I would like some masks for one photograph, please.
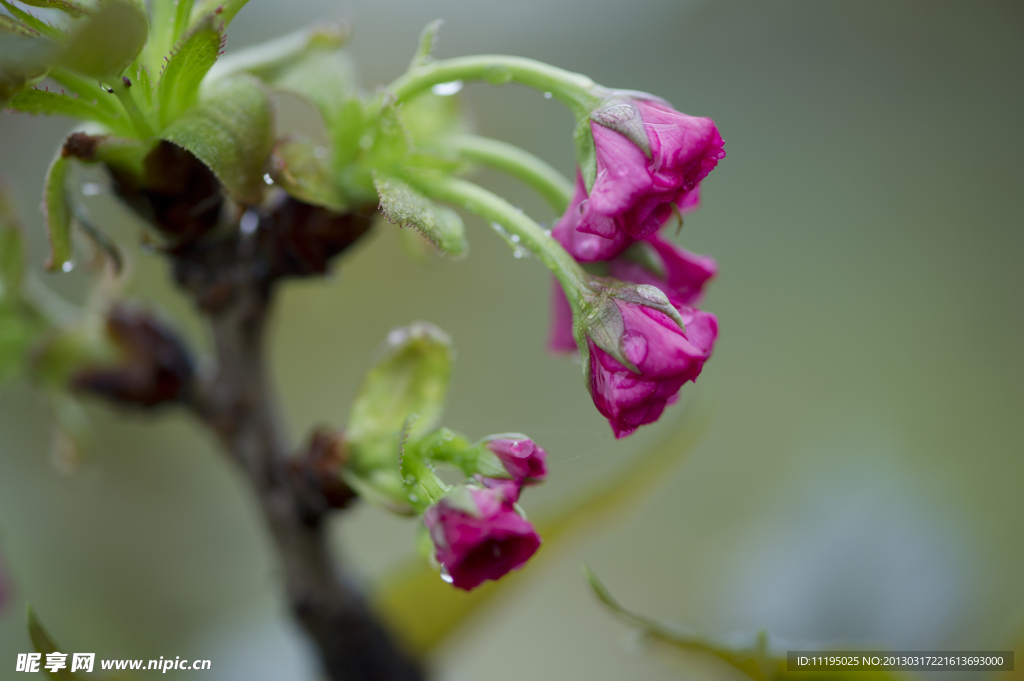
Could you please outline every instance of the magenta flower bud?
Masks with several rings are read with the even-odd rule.
[[[552,235],[578,262],[591,262],[611,259],[619,254],[634,241],[626,232],[616,226],[613,219],[592,215],[589,210],[589,203],[586,188],[581,174],[577,171],[575,194],[566,212],[553,228]],[[600,226],[600,231],[595,231],[595,225]],[[580,229],[586,223],[587,230]]]
[[[486,443],[486,447],[497,456],[513,480],[519,484],[532,484],[543,481],[547,474],[546,461],[547,454],[545,450],[534,443],[531,439],[523,437],[519,438],[504,437],[490,440]]]
[[[514,500],[518,495],[518,485],[512,481],[486,488],[464,485],[456,487],[424,512],[423,519],[435,547],[435,558],[441,566],[443,578],[459,589],[471,590],[486,580],[496,580],[512,570],[521,568],[540,546],[541,540],[531,523],[517,510]]]
[[[608,419],[617,438],[625,437],[642,425],[654,422],[660,417],[666,405],[675,401],[678,391],[685,382],[695,380],[701,372],[704,362],[710,357],[717,334],[717,320],[715,316],[689,307],[679,307],[679,315],[685,326],[685,330],[669,315],[652,307],[616,299],[614,303],[621,314],[622,329],[617,349],[618,359],[597,344],[588,333],[587,341],[589,350],[590,389],[595,405],[601,414]]]
[[[586,205],[582,209],[579,231],[614,240],[620,230],[636,240],[654,233],[671,216],[673,203],[683,209],[692,209],[699,199],[689,195],[725,155],[723,142],[713,120],[679,113],[663,102],[616,96],[591,115],[590,127],[594,142],[596,172]]]

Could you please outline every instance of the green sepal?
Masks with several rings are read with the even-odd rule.
[[[297,139],[283,139],[275,145],[271,158],[271,175],[274,182],[290,195],[301,201],[339,213],[346,211],[347,205],[334,182],[333,177],[325,160],[326,148],[321,148],[325,154],[318,156],[318,147],[306,141]]]
[[[244,74],[217,82],[216,88],[202,93],[198,102],[188,113],[174,122],[161,134],[161,138],[184,148],[201,160],[218,178],[232,198],[243,204],[256,204],[261,202],[266,185],[263,178],[274,140],[271,104],[264,88],[256,79]]]
[[[50,251],[45,266],[48,271],[69,271],[72,267],[71,216],[66,193],[66,181],[69,164],[68,158],[60,151],[51,163],[47,171],[44,182],[43,217],[49,243]]]
[[[120,78],[121,74],[132,64],[145,45],[149,28],[148,15],[143,4],[135,0],[102,0],[95,12],[76,23],[69,34],[58,63],[68,69],[99,81],[112,81]]]
[[[193,104],[198,96],[201,82],[217,60],[220,51],[223,45],[223,26],[216,14],[209,14],[202,18],[182,39],[172,52],[160,77],[158,89],[158,99],[160,110],[161,127],[165,127],[178,118]]]
[[[633,101],[626,97],[613,97],[604,102],[590,114],[590,120],[621,134],[642,150],[647,158],[651,159],[651,151],[650,144],[640,111]]]
[[[427,64],[433,60],[433,52],[436,46],[440,28],[443,24],[443,20],[434,20],[426,25],[421,32],[417,49],[410,63],[409,68],[410,71]]]
[[[35,89],[27,89],[14,96],[6,105],[11,109],[33,115],[62,116],[99,123],[112,131],[122,134],[132,134],[131,123],[126,117],[111,113],[106,107],[100,106],[98,102],[91,102],[82,98],[50,91]]]
[[[27,626],[29,637],[36,652],[42,654],[44,665],[47,654],[61,651],[52,638],[39,621],[33,609],[29,606],[27,613]],[[46,675],[53,681],[83,681],[83,677],[70,671],[70,655],[67,666],[55,672],[51,672],[40,665]]]
[[[374,183],[380,199],[380,209],[389,222],[404,227],[411,227],[417,230],[432,243],[439,252],[457,258],[465,256],[468,250],[464,225],[458,214],[452,209],[436,204],[401,181],[393,178],[378,177]]]
[[[416,441],[435,427],[443,409],[454,360],[450,339],[443,331],[426,322],[418,322],[409,326],[393,330],[379,352],[379,357],[363,379],[351,410],[346,435],[353,468],[358,471],[396,467],[402,440]]]
[[[574,129],[573,138],[576,154],[577,163],[589,195],[596,178],[596,149],[589,119],[580,119]]]

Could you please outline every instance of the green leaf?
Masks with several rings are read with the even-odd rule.
[[[271,173],[273,180],[291,196],[306,203],[323,207],[335,212],[343,212],[346,208],[346,203],[338,190],[328,167],[323,157],[326,153],[326,149],[322,147],[324,153],[318,156],[318,148],[306,141],[294,139],[286,139],[276,144],[271,161]]]
[[[703,429],[704,419],[685,418],[665,440],[581,494],[556,508],[531,514],[535,527],[544,540],[545,549],[532,559],[530,569],[508,574],[498,581],[486,583],[470,592],[453,589],[439,578],[436,570],[422,560],[414,559],[398,567],[377,584],[374,593],[374,602],[392,627],[415,653],[425,655],[434,650],[462,625],[501,595],[508,593],[537,572],[538,564],[557,556],[556,549],[571,538],[622,519],[628,510],[652,495],[682,458],[692,449]]]
[[[39,621],[33,609],[29,606],[28,613],[28,632],[35,651],[43,655],[43,663],[45,664],[47,654],[60,651],[55,643]],[[66,667],[56,672],[44,671],[52,681],[83,681],[83,677],[70,671],[70,655]]]
[[[53,80],[64,88],[76,94],[87,103],[96,105],[104,110],[111,118],[125,118],[124,110],[118,102],[115,96],[105,91],[98,83],[71,72],[63,68],[58,67],[51,70],[48,74],[49,78]]]
[[[184,116],[173,123],[162,133],[161,138],[187,149],[210,168],[234,199],[244,204],[260,203],[266,185],[263,178],[274,140],[272,114],[269,98],[260,83],[252,77],[241,75],[217,82],[216,87],[202,94],[198,103]]]
[[[438,328],[424,321],[390,332],[378,359],[364,377],[351,410],[346,438],[353,451],[353,461],[363,469],[377,466],[394,467],[398,460],[400,439],[404,436],[415,439],[435,428],[442,412],[452,370],[454,355],[449,338]]]
[[[25,247],[21,221],[6,186],[0,183],[0,300],[20,300],[22,283],[24,275]]]
[[[319,50],[311,52],[305,57],[274,75],[269,81],[274,89],[295,95],[309,102],[318,109],[328,129],[328,133],[334,145],[351,141],[353,145],[359,145],[358,134],[353,141],[346,137],[352,130],[350,123],[354,112],[356,121],[360,121],[362,109],[357,97],[358,81],[355,67],[351,58],[346,52],[340,50],[328,51]]]
[[[248,0],[202,0],[192,8],[192,19],[193,23],[201,20],[201,18],[209,14],[217,13],[225,28],[229,25],[238,12],[247,4]]]
[[[0,0],[0,4],[11,13],[11,15],[21,22],[26,27],[51,40],[59,42],[63,39],[64,35],[62,32],[45,22],[5,0]]]
[[[45,265],[48,271],[70,271],[72,264],[71,221],[65,186],[69,160],[59,151],[48,169],[45,179],[44,188],[43,215],[51,251]]]
[[[76,18],[88,13],[88,9],[82,4],[68,0],[18,0],[23,4],[41,8],[60,10]]]
[[[179,0],[149,0],[151,27],[149,37],[144,50],[144,62],[154,73],[158,73],[165,64],[164,58],[167,57],[178,38],[180,34],[176,33],[175,19]]]
[[[195,101],[198,96],[201,82],[216,61],[223,44],[222,24],[213,13],[205,17],[189,31],[172,53],[160,78],[158,97],[160,108],[161,125],[166,126],[181,116]]]
[[[409,68],[410,71],[415,69],[428,63],[433,59],[432,55],[436,46],[439,30],[443,24],[443,20],[434,20],[426,25],[421,33],[418,48],[411,61]]]
[[[125,117],[115,117],[106,108],[82,98],[50,91],[35,89],[28,89],[17,94],[8,102],[8,107],[14,110],[34,115],[64,116],[80,120],[97,122],[113,131],[130,134],[132,130],[130,123]]]
[[[464,257],[468,250],[463,222],[456,212],[446,207],[434,203],[401,181],[391,178],[379,178],[374,182],[380,199],[380,210],[389,221],[402,227],[414,227],[441,252],[454,257]]]
[[[9,99],[18,93],[30,87],[44,78],[52,61],[59,50],[58,44],[6,15],[0,15],[0,108],[4,107]]]
[[[134,61],[145,45],[149,28],[148,16],[144,6],[135,0],[102,0],[96,12],[76,23],[69,35],[59,63],[70,70],[100,81],[108,81],[119,79],[121,75]]]
[[[341,23],[325,23],[311,26],[276,39],[237,51],[233,51],[220,60],[210,73],[211,80],[241,73],[248,73],[257,77],[269,84],[281,76],[284,72],[312,54],[328,52],[339,49],[348,41],[349,35],[348,25]]]

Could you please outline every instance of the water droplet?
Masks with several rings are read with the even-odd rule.
[[[94,182],[86,182],[81,185],[80,191],[85,196],[95,196],[103,193],[104,187],[100,183]]]
[[[71,260],[66,260],[61,266],[61,270],[66,273],[71,272],[75,267],[75,263]]]
[[[552,230],[550,229],[543,229],[545,236],[551,237],[552,235]]]
[[[459,92],[463,87],[463,81],[459,80],[436,84],[431,88],[431,92],[436,95],[443,96],[450,96]]]
[[[552,99],[553,95],[551,92],[544,92],[542,96],[546,99]]]
[[[493,85],[502,85],[511,82],[513,76],[511,70],[504,66],[495,65],[486,69],[484,73],[484,79],[489,83]]]
[[[513,234],[509,237],[513,243],[519,243],[520,241],[520,236],[517,234]]]
[[[247,210],[241,217],[239,225],[242,233],[247,236],[252,234],[259,228],[259,217],[255,210]]]
[[[268,185],[273,185],[274,181],[272,177],[271,177],[269,173],[264,173],[263,178],[264,182]]]
[[[454,580],[447,568],[442,565],[440,571],[440,577],[445,583],[452,584]]]

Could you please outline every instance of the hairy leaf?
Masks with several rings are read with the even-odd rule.
[[[446,207],[434,203],[401,181],[391,178],[379,178],[374,182],[380,198],[380,207],[384,215],[390,222],[405,227],[415,228],[441,252],[454,257],[464,256],[468,249],[463,222],[456,212]]]
[[[88,13],[88,9],[83,4],[69,0],[18,0],[24,4],[36,7],[60,10],[76,18]]]
[[[410,63],[409,70],[415,69],[428,63],[432,60],[432,54],[436,46],[438,34],[440,29],[443,24],[443,20],[434,20],[426,25],[421,33],[418,48]]]
[[[64,116],[81,120],[97,122],[113,131],[125,134],[132,134],[132,127],[126,117],[112,115],[109,110],[94,102],[70,95],[38,89],[27,89],[15,95],[8,104],[9,108],[25,113],[36,115]]]
[[[62,652],[39,621],[31,606],[28,610],[28,632],[35,651],[42,654],[44,662],[47,654],[55,652]],[[70,655],[67,667],[56,672],[44,671],[52,681],[82,681],[83,677],[70,671]]]
[[[217,60],[223,41],[222,24],[214,13],[206,16],[189,31],[172,53],[160,78],[158,97],[162,127],[166,126],[175,120],[193,104],[198,96],[201,82]]]
[[[205,16],[212,13],[217,12],[225,28],[229,25],[238,12],[247,4],[248,0],[201,0],[192,8],[192,23],[200,21]]]
[[[3,6],[11,15],[25,26],[40,35],[59,42],[63,37],[63,33],[49,24],[43,21],[5,0],[0,0],[0,6]]]
[[[5,106],[7,101],[19,92],[30,87],[44,78],[59,48],[58,44],[5,15],[0,15],[0,107]]]
[[[125,118],[124,110],[118,102],[116,97],[105,90],[95,81],[85,78],[66,69],[58,67],[51,70],[48,74],[49,78],[56,82],[63,88],[76,94],[90,104],[94,104],[106,111],[108,115],[114,118]]]
[[[219,61],[209,74],[212,80],[240,73],[248,73],[270,83],[276,79],[285,71],[315,53],[337,50],[345,44],[349,37],[348,25],[341,23],[325,23],[311,26],[276,39],[237,51],[232,52]]]
[[[48,169],[45,179],[44,189],[43,214],[51,251],[46,262],[46,268],[51,271],[69,271],[72,266],[71,221],[65,186],[69,160],[59,151]]]
[[[216,87],[202,94],[198,103],[187,114],[170,125],[162,134],[162,138],[188,150],[210,168],[234,199],[245,204],[256,204],[261,200],[265,186],[263,176],[273,144],[273,127],[271,107],[267,94],[259,82],[249,76],[242,75],[216,82]]]
[[[19,300],[24,272],[25,248],[21,222],[6,186],[0,183],[0,300]]]
[[[100,81],[118,80],[124,71],[136,59],[146,42],[149,26],[148,17],[144,5],[135,0],[102,0],[96,12],[76,23],[69,35],[59,63],[70,70]]]
[[[326,148],[318,148],[306,141],[294,139],[280,141],[276,146],[272,155],[271,172],[274,181],[290,195],[299,200],[313,205],[320,206],[339,213],[345,210],[346,204],[333,180],[329,169],[324,159]]]
[[[449,338],[439,329],[427,323],[421,322],[391,332],[381,351],[381,355],[364,377],[352,407],[346,436],[350,446],[359,448],[362,462],[376,458],[382,463],[397,461],[400,440],[405,436],[416,438],[434,428],[442,412],[450,378],[454,357]]]
[[[544,540],[546,549],[533,558],[528,569],[507,574],[499,581],[486,583],[470,592],[454,589],[440,579],[436,570],[421,560],[412,560],[396,569],[376,586],[374,602],[414,652],[426,654],[437,648],[448,636],[501,595],[506,594],[534,574],[543,562],[550,559],[553,550],[572,537],[622,518],[624,512],[652,494],[665,480],[667,475],[692,448],[701,432],[702,420],[684,419],[666,439],[621,470],[616,470],[605,479],[555,510],[531,514],[535,527]]]

